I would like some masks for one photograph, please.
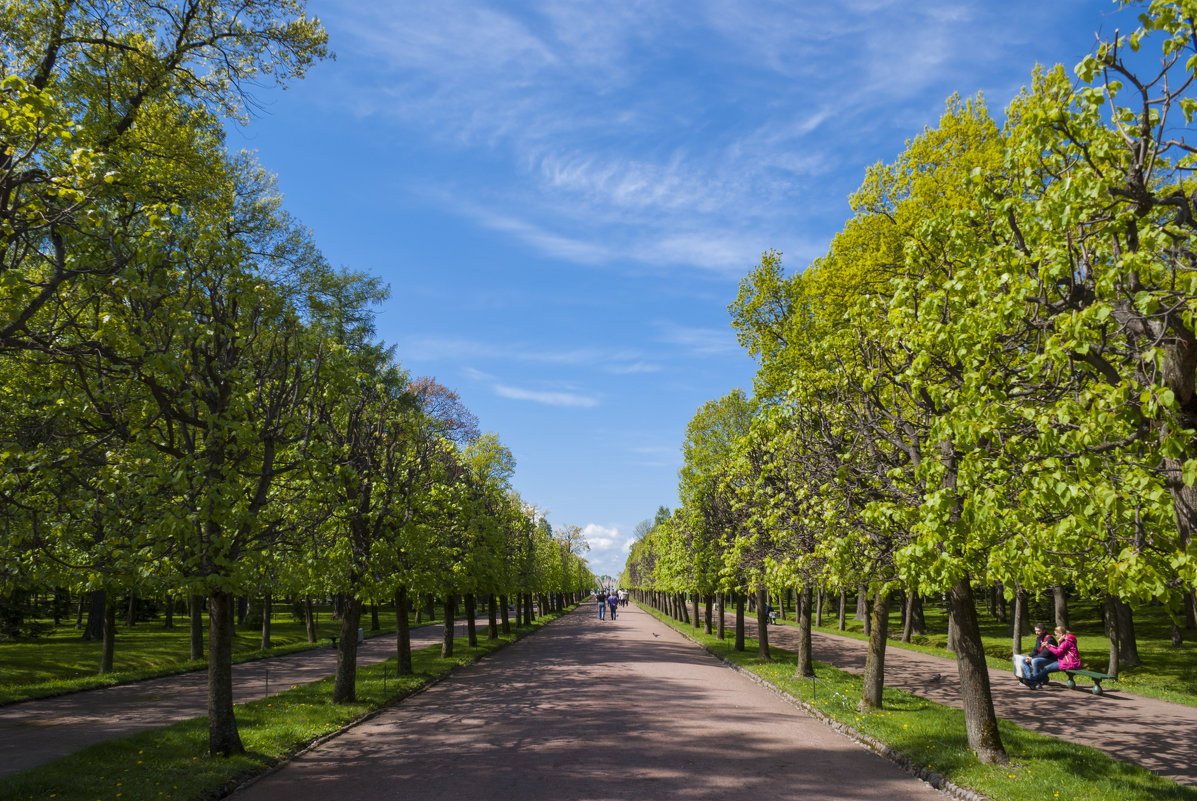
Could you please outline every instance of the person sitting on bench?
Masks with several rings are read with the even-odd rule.
[[[1029,677],[1040,670],[1045,665],[1054,660],[1054,656],[1046,650],[1046,645],[1057,646],[1057,640],[1048,631],[1046,623],[1036,623],[1034,630],[1036,638],[1034,647],[1029,654],[1021,657],[1024,662],[1018,674],[1019,681],[1025,684],[1029,684]]]
[[[1045,650],[1054,655],[1056,660],[1048,663],[1028,678],[1027,686],[1033,689],[1037,689],[1048,681],[1049,674],[1054,671],[1080,668],[1081,664],[1075,636],[1062,626],[1056,626],[1055,635],[1059,645],[1044,645]]]

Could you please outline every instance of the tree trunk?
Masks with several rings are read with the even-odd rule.
[[[1002,582],[995,582],[994,587],[995,610],[997,622],[1004,623],[1007,621],[1007,606],[1004,594],[1004,586]]]
[[[209,753],[213,756],[228,756],[244,752],[234,713],[232,682],[232,648],[231,625],[233,621],[233,597],[226,592],[213,591],[209,599],[208,710]]]
[[[735,595],[736,606],[735,623],[735,639],[734,650],[741,652],[745,650],[745,625],[744,621],[745,607],[745,596],[741,593],[737,592]]]
[[[704,634],[711,635],[713,631],[713,596],[710,594],[705,595],[704,614]]]
[[[127,627],[132,628],[136,622],[136,598],[134,590],[130,590],[127,603],[126,622]]]
[[[469,647],[477,647],[476,620],[476,600],[473,593],[466,593],[464,596],[464,602],[466,614],[467,632],[467,642]]]
[[[405,586],[395,590],[394,599],[396,623],[397,675],[409,675],[413,672],[407,590]]]
[[[823,625],[823,615],[825,595],[824,587],[820,585],[817,591],[817,598],[815,612],[815,621],[814,625],[821,628]]]
[[[756,594],[757,606],[756,613],[758,641],[758,658],[763,661],[771,661],[768,637],[768,628],[769,618],[767,614],[768,598],[768,590],[762,587],[758,589]]]
[[[1174,620],[1171,625],[1171,643],[1172,647],[1178,648],[1183,645],[1183,634],[1181,628]]]
[[[116,603],[108,603],[103,618],[101,657],[99,671],[101,675],[111,673],[113,669],[116,626]]]
[[[696,591],[691,593],[692,605],[692,624],[694,628],[699,628],[701,624],[699,608],[700,602],[699,595]]]
[[[804,584],[796,593],[795,605],[798,629],[797,661],[795,675],[803,677],[815,676],[815,672],[813,667],[811,629],[811,618],[812,590],[809,584]]]
[[[304,604],[305,626],[308,643],[313,643],[317,642],[317,632],[314,606],[311,597],[304,597]]]
[[[165,598],[164,611],[164,629],[174,629],[174,597],[168,594]]]
[[[867,585],[862,585],[858,588],[856,608],[854,619],[863,622],[868,620],[868,600]]]
[[[334,680],[333,703],[351,703],[356,701],[356,669],[358,645],[358,634],[363,604],[362,600],[355,595],[349,595],[344,598],[342,606],[337,666]]]
[[[371,631],[379,631],[381,628],[379,613],[379,604],[375,601],[371,601]]]
[[[1026,592],[1021,586],[1017,586],[1013,602],[1013,612],[1011,618],[1011,635],[1012,653],[1022,655],[1023,623],[1027,598]]]
[[[1111,596],[1107,596],[1103,606],[1103,614],[1105,629],[1109,644],[1109,656],[1106,672],[1117,679],[1119,664],[1119,644],[1117,620],[1117,612],[1115,606],[1115,599]]]
[[[248,596],[236,596],[236,625],[241,627],[245,625],[249,609],[249,600]]]
[[[884,665],[890,602],[890,593],[883,588],[878,590],[875,596],[871,615],[872,619],[865,666],[862,683],[862,695],[861,704],[862,708],[882,709],[883,705],[884,673]]]
[[[1135,631],[1132,609],[1119,599],[1115,598],[1115,605],[1117,616],[1119,647],[1119,663],[1120,669],[1135,667],[1141,664],[1137,648],[1137,639]]]
[[[491,593],[488,597],[488,640],[495,640],[499,638],[498,627],[498,605],[495,593]]]
[[[83,629],[84,610],[89,596],[89,593],[80,593],[77,608],[76,622],[74,628],[78,631]]]
[[[454,630],[456,607],[456,596],[451,593],[446,596],[444,607],[443,633],[441,658],[448,658],[453,656],[454,648]]]
[[[189,607],[190,661],[197,661],[204,658],[203,607],[205,600],[203,595],[190,595]]]
[[[716,637],[720,640],[726,639],[725,632],[725,618],[726,594],[721,592],[716,594],[716,601],[718,608]]]
[[[1054,605],[1055,625],[1067,629],[1069,628],[1067,596],[1063,585],[1057,584],[1052,586],[1054,601]]]
[[[915,601],[918,596],[917,590],[912,589],[907,593],[903,619],[903,629],[901,639],[902,643],[910,643],[912,637],[914,622],[914,609]]]
[[[509,600],[507,595],[501,595],[499,598],[501,621],[502,634],[511,634],[511,629],[509,615],[509,607],[508,609]]]
[[[272,595],[268,592],[263,596],[262,605],[261,640],[260,645],[260,650],[268,650],[271,646],[271,628],[272,606]]]
[[[846,630],[846,612],[848,600],[847,599],[847,592],[846,588],[841,588],[839,598],[837,614],[838,618],[838,630],[842,631]]]
[[[1008,764],[1008,758],[1002,744],[993,705],[988,673],[969,576],[965,575],[949,592],[950,614],[956,634],[957,661],[969,748],[975,752],[982,763]]]
[[[106,590],[92,590],[89,595],[87,621],[81,639],[88,641],[102,641],[107,605],[107,595]]]

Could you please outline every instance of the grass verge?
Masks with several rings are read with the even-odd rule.
[[[795,677],[795,654],[771,645],[774,661],[766,663],[756,659],[756,640],[746,640],[745,652],[735,652],[732,640],[721,640],[680,624],[656,610],[642,607],[665,623],[688,636],[719,657],[755,675],[811,709],[853,733],[875,741],[906,757],[912,770],[932,772],[957,785],[982,794],[995,801],[1088,801],[1197,801],[1197,788],[1182,786],[1137,766],[1117,761],[1094,748],[1065,742],[999,720],[1000,733],[1011,763],[1005,766],[982,764],[967,746],[963,712],[890,687],[884,690],[884,709],[863,712],[858,709],[861,687],[861,677],[816,662],[817,679]]]
[[[236,713],[245,753],[228,759],[207,756],[207,717],[201,717],[92,746],[77,753],[0,780],[0,798],[12,801],[55,799],[59,801],[196,801],[222,797],[242,782],[284,760],[316,740],[335,733],[370,712],[396,702],[457,669],[502,648],[559,616],[551,613],[494,641],[479,637],[477,648],[468,647],[466,637],[455,639],[455,657],[441,660],[439,644],[413,653],[413,676],[395,677],[395,659],[357,670],[357,703],[340,705],[331,703],[333,677],[295,687],[278,695],[237,706]]]

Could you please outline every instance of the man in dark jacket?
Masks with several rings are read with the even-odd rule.
[[[1035,625],[1034,629],[1036,636],[1035,646],[1025,658],[1025,664],[1022,674],[1019,678],[1020,682],[1027,684],[1027,677],[1037,674],[1044,666],[1055,659],[1054,655],[1045,649],[1045,645],[1057,646],[1056,638],[1048,632],[1046,624],[1040,623]]]

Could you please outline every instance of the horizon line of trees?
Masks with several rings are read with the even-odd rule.
[[[977,621],[975,588],[997,586],[1014,607],[1014,644],[1019,645],[1023,608],[1030,596],[1066,585],[1104,604],[1112,673],[1133,641],[1132,605],[1159,601],[1173,614],[1175,643],[1194,607],[1197,576],[1197,183],[1193,179],[1197,21],[1192,3],[1123,2],[1140,10],[1137,29],[1102,40],[1071,76],[1061,67],[1037,70],[997,124],[981,99],[951,98],[939,125],[914,138],[894,163],[874,165],[851,200],[853,214],[823,256],[799,273],[786,275],[779,254],[769,251],[746,277],[730,310],[739,341],[759,363],[752,398],[738,389],[701,407],[687,429],[679,487],[682,506],[632,548],[625,581],[644,593],[744,596],[794,588],[800,598],[798,672],[811,674],[809,629],[812,588],[859,591],[870,599],[871,632],[861,705],[880,707],[889,607],[896,591],[910,598],[947,597],[970,747],[982,761],[1005,763]],[[768,658],[767,636],[761,624],[762,658]]]

